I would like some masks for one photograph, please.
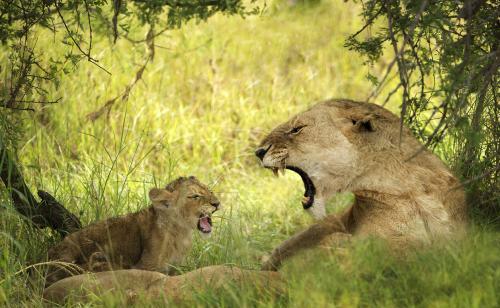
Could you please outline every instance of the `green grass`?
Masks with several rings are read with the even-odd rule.
[[[114,74],[110,76],[89,63],[84,63],[57,88],[50,92],[48,100],[63,97],[63,101],[24,116],[26,131],[18,152],[29,186],[50,191],[85,223],[147,207],[146,191],[154,185],[163,185],[180,175],[194,175],[211,185],[225,207],[215,218],[213,236],[208,240],[196,239],[193,250],[181,269],[188,270],[212,264],[235,264],[244,268],[259,268],[260,258],[283,240],[312,222],[300,206],[302,183],[297,175],[289,173],[277,179],[260,167],[252,153],[266,132],[295,113],[305,109],[317,100],[333,97],[347,97],[360,100],[366,99],[374,87],[364,78],[368,72],[360,56],[343,48],[345,37],[360,27],[359,8],[351,2],[331,0],[309,8],[287,9],[245,19],[219,16],[199,25],[194,23],[156,39],[156,56],[126,102],[117,101],[110,113],[94,122],[87,121],[85,115],[96,110],[126,87],[143,61],[145,45],[132,45],[123,39],[114,47],[106,39],[96,40],[94,48],[101,64]],[[387,257],[388,251],[379,243],[367,241],[337,251],[307,253],[286,265],[283,271],[289,286],[289,294],[277,299],[250,289],[228,291],[223,294],[197,294],[197,301],[186,304],[204,306],[289,306],[293,307],[358,306],[426,306],[494,307],[499,305],[500,283],[500,249],[498,233],[476,228],[465,241],[414,253],[403,260]],[[46,250],[58,238],[49,232],[31,229],[11,208],[4,193],[0,214],[0,305],[29,307],[41,305],[43,266],[27,267],[44,261]],[[40,35],[37,44],[47,47],[45,56],[56,56],[60,51],[52,48],[52,36]],[[340,196],[330,202],[328,211],[335,211],[348,204],[349,196]],[[116,307],[120,299],[96,299],[95,303]],[[380,74],[388,63],[380,62],[370,69],[373,74]],[[388,108],[397,106],[397,94]],[[137,31],[137,38],[145,34]]]

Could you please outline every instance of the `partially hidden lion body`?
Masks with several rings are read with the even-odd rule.
[[[66,278],[55,283],[44,290],[43,298],[50,303],[64,304],[70,297],[80,302],[90,300],[96,296],[115,295],[124,295],[128,304],[133,304],[142,298],[147,301],[164,299],[178,303],[191,299],[195,299],[197,294],[201,292],[216,292],[235,287],[240,289],[251,286],[257,288],[260,292],[273,293],[277,295],[286,292],[284,282],[279,274],[275,272],[255,271],[220,265],[204,267],[178,276],[168,276],[158,272],[132,269],[83,274]]]
[[[58,244],[49,250],[49,261],[56,261],[49,268],[46,280],[46,287],[65,277],[84,272],[96,272],[121,269],[139,269],[162,272],[168,272],[172,267],[181,262],[191,247],[193,229],[197,228],[204,233],[211,233],[211,215],[219,206],[219,201],[206,186],[193,177],[181,177],[171,183],[164,189],[152,188],[148,194],[153,205],[138,212],[105,220],[92,224],[81,230],[67,236]]]
[[[392,246],[401,248],[410,245],[430,242],[462,233],[466,224],[466,205],[464,191],[458,180],[437,156],[425,149],[405,126],[400,132],[400,119],[386,109],[374,104],[343,100],[329,100],[316,105],[275,128],[262,142],[256,153],[264,167],[277,171],[285,168],[297,172],[302,178],[306,190],[302,205],[321,221],[286,241],[274,250],[269,260],[263,265],[263,269],[276,269],[282,261],[302,249],[315,246],[335,235],[347,234],[359,237],[372,235],[386,239]],[[325,202],[337,192],[352,192],[356,198],[354,204],[340,214],[325,217]]]

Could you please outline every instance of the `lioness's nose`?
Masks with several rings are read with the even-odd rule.
[[[270,146],[266,148],[262,147],[258,148],[255,152],[255,155],[261,160],[263,160],[265,155],[266,155],[267,151],[269,150]]]
[[[220,202],[218,201],[213,201],[209,203],[217,209],[219,208],[220,204]]]

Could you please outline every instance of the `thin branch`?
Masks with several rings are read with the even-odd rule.
[[[384,75],[382,79],[379,83],[376,89],[372,91],[368,98],[365,100],[369,103],[371,99],[377,97],[385,82],[389,75],[392,70],[393,67],[396,62],[396,61],[395,57],[388,66]]]
[[[391,39],[391,43],[393,47],[395,55],[395,59],[397,63],[400,79],[401,84],[403,88],[403,99],[401,108],[400,119],[399,145],[401,145],[403,133],[404,116],[405,116],[407,104],[409,93],[408,94],[407,78],[406,67],[404,61],[401,56],[401,54],[398,49],[397,43],[393,29],[393,21],[392,16],[387,9],[388,17],[388,25],[389,35]],[[401,52],[404,47],[404,42],[401,48]]]
[[[371,98],[375,97],[379,92],[391,71],[395,63],[397,63],[398,59],[403,52],[406,45],[406,40],[403,40],[403,43],[399,51],[396,46],[395,54],[394,58],[388,66],[382,80],[377,87],[369,96],[365,101],[369,102]],[[421,6],[412,23],[409,29],[409,36],[413,35],[415,29],[421,16],[427,5],[428,0],[422,2]],[[392,17],[384,2],[380,9],[385,8],[389,18]],[[392,21],[390,21],[391,25],[389,30],[392,32]],[[394,33],[392,33],[391,38],[395,40]],[[366,24],[363,28],[363,30],[366,29]],[[381,13],[380,10],[377,15]],[[397,42],[396,45],[397,47]]]
[[[499,171],[500,171],[500,166],[496,166],[496,168],[489,170],[488,170],[483,173],[479,175],[469,179],[465,181],[463,181],[459,184],[449,189],[448,192],[464,187],[469,184],[479,180],[490,175]]]
[[[56,2],[55,6],[58,14],[65,28],[68,35],[74,44],[84,56],[86,56],[88,61],[95,65],[99,68],[106,72],[107,74],[112,75],[109,71],[97,63],[99,61],[91,57],[90,53],[85,52],[80,45],[76,40],[72,34],[59,8],[59,6],[57,2]]]
[[[372,16],[368,19],[362,28],[352,35],[348,36],[352,39],[356,37],[360,34],[366,29],[373,24],[373,23],[378,17],[382,12],[384,8],[384,6],[381,6],[379,10]]]
[[[113,42],[116,43],[118,36],[118,16],[121,8],[122,2],[121,0],[113,0],[113,13],[112,20],[113,38]]]
[[[89,45],[88,52],[89,56],[91,54],[93,37],[93,32],[91,22],[90,12],[89,7],[87,1],[88,0],[84,0],[84,2],[86,10],[88,22],[89,28]]]
[[[384,101],[381,105],[381,106],[385,106],[393,95],[395,94],[402,85],[401,83],[397,83],[399,84],[387,95],[385,100]]]
[[[127,36],[124,36],[125,39],[132,43],[136,44],[143,43],[148,41],[148,38],[143,39],[139,40],[136,40],[131,38]],[[168,26],[157,32],[155,32],[152,38],[155,38],[161,35],[167,31],[171,29],[171,28]],[[157,44],[156,46],[158,46]]]
[[[13,102],[18,103],[35,104],[54,104],[59,103],[59,102],[61,99],[61,97],[53,101],[45,101],[27,100],[16,100]]]
[[[97,110],[86,115],[87,119],[93,122],[100,118],[103,114],[107,113],[108,115],[112,107],[119,99],[123,102],[127,100],[132,90],[135,86],[142,78],[142,76],[149,62],[153,60],[155,52],[154,51],[154,37],[155,37],[153,28],[151,27],[148,32],[146,36],[146,45],[148,50],[148,54],[146,59],[142,66],[137,70],[134,78],[129,85],[125,87],[124,91],[115,97],[107,101],[102,107]]]
[[[4,105],[0,105],[1,108],[11,109],[12,110],[23,111],[27,111],[34,112],[35,110],[33,108],[29,107],[24,108],[20,107],[8,106]]]
[[[225,1],[223,0],[211,0],[207,1],[201,1],[194,3],[186,3],[174,1],[166,1],[167,5],[173,8],[179,7],[182,8],[193,8],[199,6],[210,6],[225,5]]]

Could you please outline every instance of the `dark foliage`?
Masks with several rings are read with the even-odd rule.
[[[451,145],[449,159],[463,180],[469,194],[469,199],[473,213],[500,225],[500,130],[499,123],[498,82],[500,59],[499,43],[500,33],[500,5],[499,1],[477,0],[456,1],[450,0],[438,1],[416,0],[399,1],[391,0],[362,0],[365,26],[347,39],[346,46],[361,53],[367,57],[368,62],[373,62],[389,49],[394,53],[394,59],[388,66],[385,74],[380,80],[373,76],[368,76],[377,86],[370,100],[386,90],[385,102],[396,93],[402,93],[401,118],[430,149]],[[393,89],[385,89],[394,77],[399,81]]]

